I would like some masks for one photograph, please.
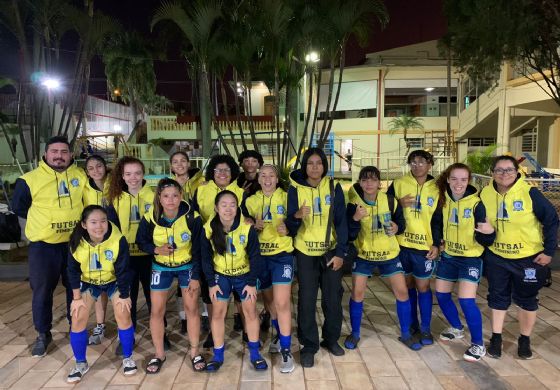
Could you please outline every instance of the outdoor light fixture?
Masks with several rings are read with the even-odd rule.
[[[114,95],[119,96],[121,93],[119,89],[115,89],[113,92]]]
[[[48,78],[43,79],[41,83],[41,85],[48,89],[49,90],[56,90],[61,87],[59,86],[61,85],[59,80],[54,78],[46,77]]]
[[[428,92],[431,92],[436,88],[432,87],[427,87],[423,89]]]
[[[305,62],[310,63],[316,63],[320,61],[320,58],[318,53],[314,51],[313,51],[305,55]]]
[[[118,131],[117,132],[122,130],[122,127],[121,126],[117,124],[118,125],[114,125],[113,128],[114,131]]]

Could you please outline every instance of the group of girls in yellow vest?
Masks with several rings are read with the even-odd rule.
[[[463,339],[465,332],[450,294],[457,283],[459,302],[471,334],[471,345],[464,354],[465,360],[476,361],[486,355],[499,358],[504,314],[512,300],[520,307],[519,357],[531,358],[529,338],[535,319],[539,290],[544,283],[546,269],[556,245],[558,217],[552,205],[539,191],[525,184],[514,158],[497,156],[493,168],[493,180],[480,194],[470,184],[472,171],[464,164],[452,164],[437,180],[429,174],[434,161],[431,154],[420,149],[407,156],[411,172],[393,182],[386,192],[381,191],[380,170],[371,166],[362,168],[357,182],[350,187],[347,205],[341,188],[325,176],[329,165],[322,149],[310,148],[303,155],[302,168],[292,172],[289,192],[279,187],[279,173],[275,165],[261,165],[258,177],[259,191],[249,196],[235,182],[240,170],[231,156],[214,156],[209,163],[204,182],[200,171],[189,170],[187,154],[175,153],[170,160],[175,177],[160,180],[154,193],[145,183],[143,162],[129,156],[118,160],[109,182],[104,160],[92,157],[86,165],[90,180],[84,195],[85,209],[71,239],[70,278],[74,294],[71,342],[77,362],[67,381],[78,382],[89,368],[85,356],[88,339],[85,328],[91,306],[104,295],[113,300],[125,375],[137,372],[132,355],[139,283],[143,288],[150,314],[150,327],[155,353],[146,366],[147,374],[159,373],[165,361],[165,314],[168,291],[177,277],[186,315],[193,371],[217,371],[224,363],[225,339],[225,318],[230,294],[235,291],[240,296],[251,363],[256,370],[266,370],[269,366],[260,353],[259,322],[256,306],[257,291],[261,290],[277,331],[268,351],[281,353],[280,372],[287,373],[295,370],[291,350],[291,286],[297,257],[298,289],[298,337],[302,345],[301,364],[309,368],[320,345],[335,355],[345,354],[337,340],[341,333],[342,262],[352,260],[352,289],[349,305],[351,331],[343,344],[348,350],[358,347],[367,280],[376,270],[388,279],[395,296],[401,342],[414,351],[433,343],[430,325],[432,310],[431,278],[435,271],[437,300],[450,326],[439,335],[441,340]],[[482,317],[476,302],[476,290],[482,274],[482,258],[486,259],[493,334],[487,351],[482,340]],[[198,300],[201,296],[210,305],[213,357],[207,362],[199,351],[200,327]],[[306,305],[315,305],[318,289],[322,288],[323,341],[319,343],[315,315]],[[348,241],[356,249],[356,259],[349,259]],[[103,324],[104,306],[96,317],[99,326]]]

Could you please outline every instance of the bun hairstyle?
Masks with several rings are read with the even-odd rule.
[[[469,166],[462,163],[454,163],[449,166],[441,173],[436,181],[436,186],[438,187],[439,193],[438,207],[444,207],[446,200],[446,195],[448,185],[447,181],[452,171],[458,169],[462,169],[468,171],[469,175],[469,184],[472,177],[472,172]]]
[[[123,178],[123,173],[125,165],[130,164],[137,164],[141,166],[143,174],[145,171],[145,167],[142,161],[136,158],[128,156],[123,156],[117,163],[114,169],[112,177],[113,177],[110,183],[108,196],[110,205],[120,196],[127,186]]]
[[[69,243],[70,252],[74,252],[77,248],[82,238],[83,238],[87,241],[91,240],[87,231],[82,225],[82,224],[86,222],[89,216],[95,211],[101,211],[107,218],[107,211],[102,207],[98,205],[90,205],[85,207],[81,215],[80,221],[76,225],[73,231],[70,236]]]
[[[226,253],[226,235],[225,231],[218,214],[216,213],[212,219],[210,225],[212,232],[210,239],[213,245],[214,249],[218,254],[223,255]],[[216,207],[223,196],[230,195],[236,200],[237,205],[239,205],[239,200],[236,195],[232,192],[228,190],[224,190],[217,195],[214,203]],[[236,212],[239,213],[239,210]]]
[[[156,223],[161,217],[163,213],[163,208],[160,199],[162,191],[166,188],[173,187],[177,189],[181,198],[182,196],[183,190],[181,186],[178,182],[173,179],[169,178],[162,178],[158,183],[155,193],[154,198],[153,204],[154,212],[154,218]]]

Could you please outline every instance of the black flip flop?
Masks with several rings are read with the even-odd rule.
[[[203,356],[199,354],[191,359],[191,361],[192,367],[195,372],[201,372],[206,370],[206,366],[207,366],[206,362]],[[204,366],[197,368],[197,365],[201,363],[205,364],[204,365]]]
[[[159,373],[163,364],[166,360],[166,358],[162,359],[154,357],[148,363],[146,367],[146,374],[155,374]],[[148,370],[149,367],[156,367],[155,371]]]

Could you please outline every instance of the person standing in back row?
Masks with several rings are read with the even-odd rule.
[[[430,281],[434,268],[434,260],[438,257],[442,236],[441,228],[442,224],[442,218],[441,209],[437,208],[439,196],[439,192],[434,179],[429,173],[434,162],[433,156],[429,152],[422,150],[415,150],[409,154],[407,161],[410,167],[410,173],[393,181],[386,194],[395,197],[403,208],[406,222],[406,228],[403,234],[397,236],[401,248],[400,259],[406,275],[412,316],[411,334],[419,337],[422,345],[433,345],[433,337],[431,333],[431,322],[433,297],[430,288]],[[421,320],[419,324],[417,303],[420,309]]]
[[[52,338],[51,332],[53,316],[52,309],[54,291],[60,278],[66,289],[67,317],[70,322],[69,310],[72,299],[72,291],[69,285],[67,273],[68,242],[75,225],[79,222],[83,208],[83,192],[87,179],[83,170],[74,165],[69,143],[65,137],[57,136],[47,140],[44,155],[37,168],[27,173],[17,180],[13,199],[13,210],[20,217],[27,220],[25,229],[25,233],[30,242],[28,253],[29,263],[29,279],[32,291],[32,312],[34,327],[39,334],[32,349],[32,357],[41,357],[45,355]]]

